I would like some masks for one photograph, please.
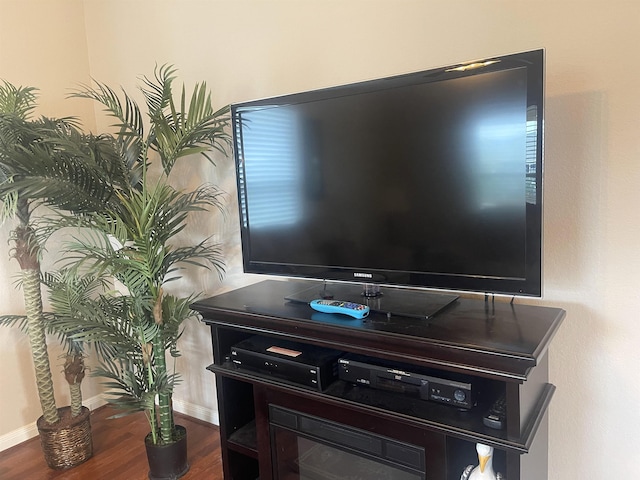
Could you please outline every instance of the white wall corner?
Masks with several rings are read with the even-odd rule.
[[[181,413],[199,420],[219,426],[219,418],[217,410],[205,407],[174,398],[173,405],[175,411]]]

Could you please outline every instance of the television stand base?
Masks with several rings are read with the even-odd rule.
[[[456,301],[459,296],[455,294],[445,293],[436,293],[428,291],[387,287],[378,296],[370,297],[363,295],[362,284],[332,283],[329,290],[327,283],[318,284],[285,297],[285,300],[300,303],[308,303],[313,300],[321,298],[327,298],[327,292],[331,291],[331,297],[339,300],[365,304],[373,311],[385,314],[424,319],[430,319]]]

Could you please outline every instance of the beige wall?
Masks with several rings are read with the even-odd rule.
[[[628,473],[640,447],[636,431],[640,428],[638,366],[640,362],[640,330],[636,325],[640,301],[638,292],[640,267],[638,214],[639,146],[640,63],[635,52],[640,30],[640,3],[635,0],[521,0],[377,1],[373,0],[311,1],[228,0],[186,1],[79,0],[75,2],[0,2],[0,77],[41,86],[54,99],[62,98],[66,88],[85,80],[87,73],[113,86],[122,85],[131,91],[139,74],[152,74],[154,63],[173,63],[188,83],[205,79],[216,93],[214,102],[221,104],[418,70],[498,54],[543,47],[547,53],[545,232],[545,297],[541,304],[563,306],[569,314],[550,351],[551,376],[558,389],[550,409],[550,480],[622,478]],[[185,170],[185,181],[197,181],[200,176],[221,184],[230,194],[228,219],[217,216],[193,226],[195,236],[216,232],[227,247],[229,272],[223,284],[203,274],[188,276],[180,289],[214,292],[254,280],[241,274],[231,161],[221,160],[217,172],[204,168]],[[180,369],[185,379],[176,396],[180,403],[205,409],[214,403],[212,377],[203,370],[212,357],[207,328],[194,322],[185,335]],[[0,407],[15,412],[10,424],[0,416],[0,436],[17,423],[34,421],[35,399],[30,382],[22,378],[27,358],[14,332],[0,331],[0,359],[10,363],[2,375],[16,383],[16,400],[0,396]],[[0,257],[0,276],[5,292],[13,292],[10,282],[11,269]],[[2,312],[21,308],[6,293],[0,303]],[[68,114],[68,105],[52,101],[50,114]],[[36,68],[33,51],[44,52]],[[74,99],[73,110],[87,108]],[[98,128],[105,128],[105,120],[98,116]]]

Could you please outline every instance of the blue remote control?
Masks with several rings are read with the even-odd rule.
[[[315,310],[325,313],[338,313],[348,315],[357,319],[361,319],[365,317],[369,314],[370,308],[365,305],[347,301],[327,300],[318,299],[310,302],[310,306]]]

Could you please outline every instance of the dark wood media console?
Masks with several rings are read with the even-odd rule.
[[[408,449],[398,456],[411,472],[406,478],[423,478],[429,480],[458,480],[466,465],[478,463],[474,443],[481,442],[494,447],[494,468],[510,480],[542,480],[547,478],[547,410],[555,389],[548,381],[547,349],[565,315],[562,309],[461,298],[430,320],[372,313],[364,319],[318,313],[305,304],[286,301],[285,298],[318,282],[269,280],[197,302],[193,306],[211,327],[214,362],[208,369],[215,373],[225,480],[284,479],[276,464],[287,449],[275,445],[279,428],[272,417],[277,413],[286,419],[289,412],[311,422],[326,421],[332,430],[373,434],[375,442],[390,442],[389,450],[406,444]],[[347,354],[357,354],[374,362],[391,363],[411,372],[465,380],[473,386],[474,406],[466,410],[389,389],[376,389],[337,379],[321,392],[267,373],[237,368],[231,360],[231,348],[256,334],[277,342],[284,340],[338,350]],[[503,429],[491,429],[481,419],[500,393],[506,396],[506,421]],[[313,478],[333,478],[316,469]]]

